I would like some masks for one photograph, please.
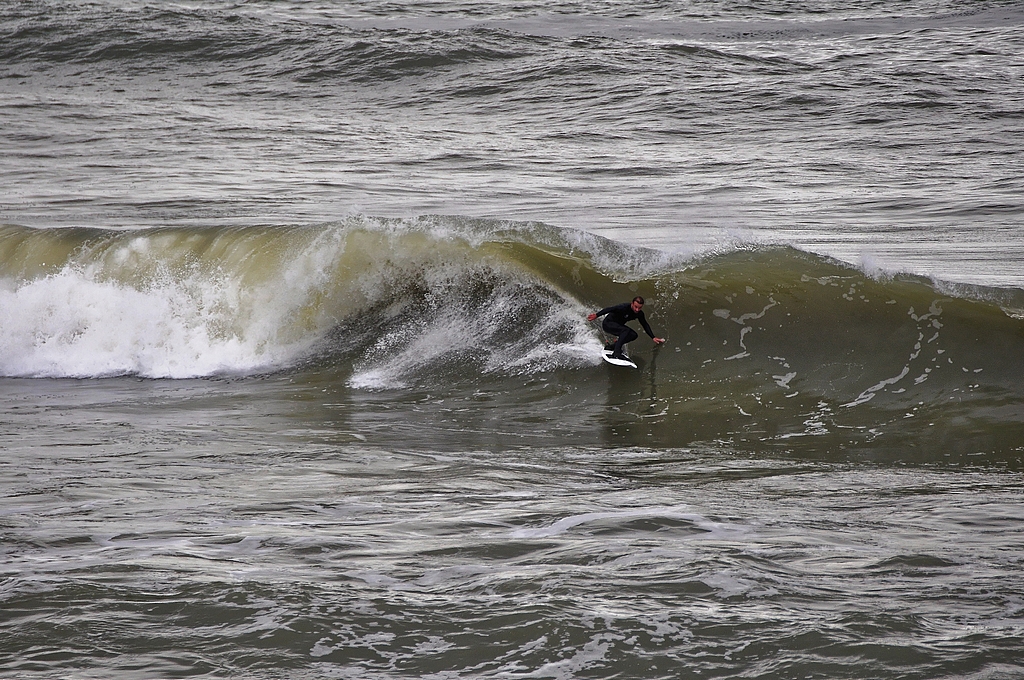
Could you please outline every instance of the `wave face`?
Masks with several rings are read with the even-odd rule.
[[[944,450],[984,446],[1012,453],[1022,436],[1024,329],[1022,291],[955,287],[916,277],[871,273],[786,247],[749,247],[689,258],[619,244],[590,234],[540,225],[430,218],[400,222],[357,218],[322,226],[110,231],[5,227],[0,232],[0,310],[0,372],[7,377],[94,377],[133,375],[154,379],[290,372],[322,374],[356,392],[444,387],[468,391],[499,384],[514,395],[524,377],[552,376],[588,390],[605,390],[608,378],[633,385],[642,398],[628,397],[623,419],[643,419],[646,442],[678,445],[722,436],[784,445],[798,437],[830,447],[928,440],[943,441]],[[651,324],[670,341],[658,350],[643,336],[631,346],[641,369],[631,374],[613,373],[599,361],[604,334],[584,318],[589,311],[643,294]]]

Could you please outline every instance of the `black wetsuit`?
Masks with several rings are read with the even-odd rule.
[[[596,313],[598,317],[607,315],[603,322],[602,326],[605,331],[617,337],[613,350],[612,357],[621,358],[624,345],[638,338],[638,333],[633,329],[625,325],[627,322],[635,319],[639,321],[646,333],[653,339],[655,335],[647,322],[643,311],[634,312],[630,302],[608,307]]]

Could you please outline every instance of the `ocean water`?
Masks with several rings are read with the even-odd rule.
[[[0,675],[5,678],[1022,678],[1024,666],[1024,12],[1018,2],[604,2],[600,1],[182,2],[0,0]],[[637,370],[602,363],[603,332],[586,314],[641,294],[661,347],[642,336],[630,346]]]

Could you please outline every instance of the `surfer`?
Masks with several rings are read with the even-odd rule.
[[[664,343],[665,339],[657,337],[651,329],[642,310],[644,303],[644,298],[638,295],[630,302],[608,307],[597,312],[588,315],[587,319],[592,322],[599,317],[607,315],[602,324],[602,328],[608,333],[617,337],[611,356],[614,359],[623,359],[623,349],[626,344],[638,338],[638,332],[626,325],[627,322],[636,319],[656,345]]]

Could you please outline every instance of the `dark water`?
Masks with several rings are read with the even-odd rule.
[[[1018,3],[821,3],[811,7],[780,3],[193,2],[180,4],[0,2],[0,674],[5,677],[508,678],[1015,678],[1024,674],[1022,455],[1024,448],[1024,319],[1021,154],[1022,19]],[[586,314],[640,293],[662,347],[642,336],[630,347],[639,369],[613,369],[599,360],[603,336]]]

